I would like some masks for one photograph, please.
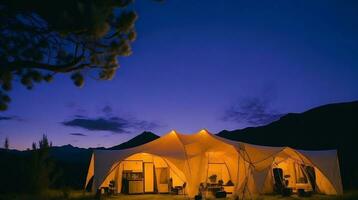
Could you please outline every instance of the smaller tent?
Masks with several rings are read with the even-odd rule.
[[[216,183],[220,181],[226,191],[235,195],[250,197],[261,194],[272,193],[283,183],[295,192],[299,190],[312,191],[324,194],[343,194],[338,160],[336,150],[320,151],[307,151],[297,150],[287,147],[271,147],[255,145],[225,139],[214,135],[205,130],[201,130],[197,133],[190,135],[182,134],[172,131],[158,139],[136,147],[122,150],[95,150],[92,155],[86,181],[86,187],[92,181],[92,191],[104,187],[113,186],[116,193],[167,193],[173,188],[180,188],[181,192],[193,198],[198,192],[200,187],[209,183]]]

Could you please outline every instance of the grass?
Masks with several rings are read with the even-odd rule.
[[[349,191],[344,193],[344,195],[340,196],[336,196],[322,195],[316,194],[310,197],[298,197],[297,195],[293,195],[290,197],[283,197],[280,195],[261,195],[257,197],[254,198],[254,200],[358,200],[358,190],[353,190],[355,191]],[[106,200],[181,200],[188,199],[188,197],[186,197],[179,195],[159,195],[155,194],[137,195],[123,195],[121,194],[116,196],[104,198]],[[234,199],[229,197],[225,199]]]
[[[323,195],[315,194],[310,197],[298,197],[297,195],[293,195],[290,197],[283,197],[279,195],[263,195],[256,197],[256,199],[254,200],[358,200],[358,190],[353,190],[355,191],[348,191],[344,193],[345,194],[341,196],[331,195]]]
[[[94,196],[89,193],[85,193],[82,191],[71,191],[51,190],[39,196],[28,195],[20,194],[22,195],[17,194],[5,195],[0,194],[0,200],[95,200]],[[353,191],[345,192],[345,194],[341,196],[314,195],[310,197],[298,197],[294,195],[290,197],[283,197],[279,195],[262,195],[253,199],[256,200],[315,200],[358,200],[358,189]],[[180,195],[170,195],[162,194],[160,195],[156,194],[134,195],[126,195],[121,194],[113,196],[104,196],[99,200],[182,200],[186,200],[190,198]],[[233,199],[229,197],[228,199]]]
[[[123,195],[122,194],[115,196],[106,198],[106,200],[180,200],[189,199],[186,197],[181,195],[177,195],[159,194],[154,194],[136,195]]]

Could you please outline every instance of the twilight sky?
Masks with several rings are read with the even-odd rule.
[[[11,148],[26,149],[44,133],[57,145],[71,144],[79,147],[113,146],[129,139],[144,130],[149,130],[161,135],[173,129],[185,133],[192,133],[204,128],[214,133],[224,129],[230,130],[267,123],[288,112],[302,112],[313,107],[329,103],[358,100],[358,1],[303,0],[299,1],[274,0],[270,1],[212,0],[167,0],[165,4],[138,0],[135,6],[140,18],[137,24],[138,38],[133,47],[133,55],[120,61],[121,67],[112,81],[96,81],[88,79],[83,88],[76,88],[68,76],[57,76],[53,83],[36,85],[33,90],[29,91],[17,84],[10,94],[13,100],[8,111],[0,113],[0,142],[3,143],[5,136],[9,137]]]

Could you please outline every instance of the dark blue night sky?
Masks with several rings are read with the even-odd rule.
[[[68,76],[56,76],[54,83],[37,85],[32,91],[28,91],[18,84],[11,93],[13,100],[9,110],[0,114],[0,138],[1,144],[6,136],[9,136],[11,148],[26,149],[44,133],[57,145],[70,144],[81,147],[110,146],[118,144],[145,130],[149,130],[161,135],[173,129],[185,133],[192,133],[204,128],[214,133],[224,129],[230,130],[267,123],[288,112],[301,112],[319,105],[336,102],[358,100],[358,1],[305,0],[301,1],[259,1],[169,0],[164,3],[158,3],[151,1],[137,0],[135,7],[140,17],[137,23],[138,38],[133,47],[133,55],[120,61],[121,67],[112,81],[103,81],[87,80],[86,85],[80,89],[75,87]]]

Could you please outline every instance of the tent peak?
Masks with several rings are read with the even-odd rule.
[[[180,133],[177,131],[173,129],[174,130],[171,130],[168,134],[184,135],[190,135],[203,134],[207,134],[211,135],[211,133],[206,129],[202,129],[197,132],[192,133],[190,134],[186,134]]]
[[[202,129],[197,133],[202,133],[203,135],[203,133],[207,134],[211,134],[206,130],[208,129]]]

